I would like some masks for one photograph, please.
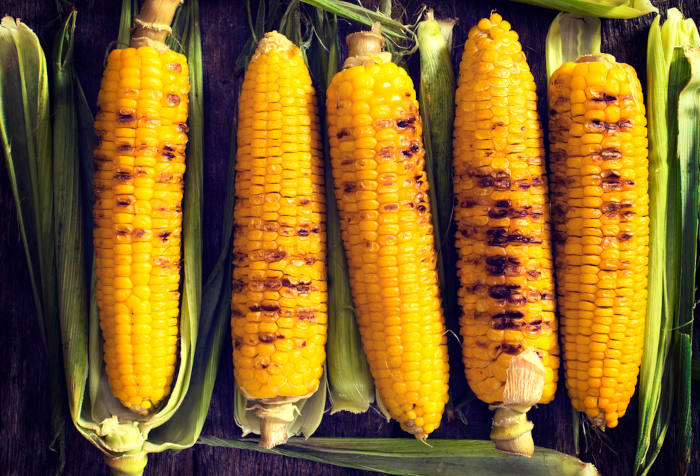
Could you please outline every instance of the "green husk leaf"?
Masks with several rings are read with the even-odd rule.
[[[340,0],[301,0],[302,2],[323,10],[342,18],[369,26],[378,21],[381,25],[383,34],[389,39],[395,41],[407,41],[411,43],[415,43],[415,33],[408,27],[385,14],[378,11],[373,11],[352,3]]]
[[[548,79],[564,62],[575,61],[580,56],[600,53],[601,39],[601,24],[598,18],[563,13],[559,13],[555,18],[550,26],[546,40],[546,63]]]
[[[76,103],[78,95],[73,64],[73,52],[76,29],[77,10],[71,10],[55,38],[52,58],[53,150],[54,209],[55,229],[56,279],[58,307],[57,325],[59,316],[75,314],[86,315],[88,306],[85,247],[80,176],[79,125]],[[61,395],[54,405],[59,405],[61,414],[60,425],[64,424],[66,406],[73,414],[82,395],[78,387],[69,388],[68,396],[64,390],[66,375],[70,381],[84,381],[87,374],[87,355],[77,355],[75,359],[62,359],[60,334],[74,336],[80,346],[85,344],[84,334],[69,327],[63,327],[49,345],[57,347],[51,358],[52,367],[56,366],[60,371],[51,371],[52,387],[55,373],[57,378],[55,395]],[[67,354],[69,344],[65,344],[63,354]]]
[[[127,48],[130,42],[132,22],[134,17],[138,12],[138,0],[122,0],[122,5],[120,19],[119,31],[117,43],[117,48]]]
[[[20,231],[27,261],[31,287],[36,308],[40,334],[49,358],[51,403],[51,444],[57,443],[60,465],[63,461],[63,431],[66,401],[63,389],[63,371],[61,363],[60,333],[56,284],[55,254],[52,237],[54,229],[52,144],[48,74],[46,59],[38,39],[32,30],[20,21],[7,16],[0,22],[0,141],[17,210]]]
[[[676,202],[680,207],[671,210],[680,223],[679,264],[679,291],[673,330],[677,381],[673,383],[676,390],[676,442],[678,474],[686,474],[690,461],[691,428],[690,423],[690,383],[692,324],[695,304],[695,281],[698,228],[698,191],[700,159],[700,143],[698,136],[700,129],[700,49],[691,47],[676,47],[670,67],[669,80],[669,101],[677,101],[677,108],[669,108],[669,123],[676,123],[668,129],[672,132],[669,156],[674,162],[673,172],[677,174]]]
[[[674,146],[678,130],[678,88],[673,92],[669,92],[669,74],[674,47],[684,45],[699,46],[700,38],[692,19],[683,19],[681,12],[674,8],[668,10],[668,17],[662,28],[658,15],[650,27],[647,51],[647,107],[649,146],[650,239],[649,278],[644,350],[640,372],[640,396],[639,433],[635,458],[635,474],[648,473],[663,444],[669,423],[676,386],[675,359],[669,359],[669,354],[679,293],[681,258],[680,216],[678,212],[680,204],[679,184],[680,172],[678,161],[671,159],[676,155],[668,149]]]
[[[650,0],[514,0],[521,3],[525,3],[541,7],[560,10],[579,15],[583,15],[607,18],[618,18],[625,19],[634,18],[651,13],[658,13],[658,9],[654,6]]]
[[[289,456],[323,463],[364,470],[403,475],[460,475],[471,474],[483,476],[500,476],[504,474],[518,474],[522,476],[569,475],[598,475],[594,465],[584,463],[574,457],[545,448],[536,448],[533,458],[524,458],[506,454],[495,449],[491,442],[482,440],[431,440],[429,445],[410,439],[388,438],[313,438],[306,440],[291,438],[288,443],[270,450],[261,449],[250,439],[228,440],[212,437],[202,437],[198,443],[212,446],[261,451],[265,453]]]
[[[329,145],[324,126],[324,155],[326,159],[325,175],[326,197],[328,289],[328,305],[329,315],[327,347],[327,367],[331,406],[331,414],[341,411],[360,413],[367,411],[374,398],[374,384],[363,349],[354,313],[346,259],[342,243],[338,213],[329,158]],[[339,53],[337,20],[336,16],[316,8],[312,19],[315,32],[315,40],[309,60],[311,71],[318,97],[318,104],[325,104],[325,93],[330,82],[339,68]],[[322,116],[326,108],[320,108]],[[325,118],[321,117],[321,121],[325,124]]]

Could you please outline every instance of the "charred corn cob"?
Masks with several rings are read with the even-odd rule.
[[[112,393],[126,406],[139,414],[151,413],[169,393],[177,359],[181,241],[182,202],[187,130],[189,79],[186,57],[170,50],[161,42],[152,45],[113,50],[109,55],[99,94],[95,128],[98,144],[94,152],[95,173],[94,238],[97,279],[97,301],[104,344],[105,367]]]
[[[642,352],[647,291],[649,218],[648,213],[648,166],[645,110],[640,83],[632,67],[617,63],[611,55],[596,55],[565,63],[552,75],[549,86],[551,179],[559,310],[561,314],[566,386],[575,409],[583,411],[600,426],[615,427],[625,411],[635,388]]]
[[[334,76],[327,93],[327,121],[333,174],[344,246],[348,258],[351,287],[363,344],[380,397],[393,418],[399,421],[403,429],[422,439],[438,427],[447,398],[448,364],[436,271],[436,264],[421,135],[421,120],[413,84],[405,70],[392,63],[386,53],[380,53],[383,42],[377,26],[371,31],[348,36],[349,56],[343,70]]]
[[[484,18],[469,32],[460,67],[454,134],[454,172],[456,244],[459,251],[458,274],[461,285],[458,296],[463,312],[460,320],[465,371],[470,386],[480,400],[491,404],[502,404],[513,358],[527,349],[534,351],[544,366],[544,386],[529,405],[550,402],[554,396],[559,365],[548,204],[543,137],[537,113],[537,100],[534,81],[515,31],[496,13]]]
[[[327,322],[327,292],[325,276],[325,195],[320,130],[315,94],[308,71],[298,47],[278,32],[270,32],[261,40],[245,74],[239,105],[238,146],[236,161],[234,255],[232,327],[234,371],[238,387],[247,398],[256,400],[258,416],[262,418],[261,445],[268,447],[287,441],[286,426],[295,416],[293,403],[317,390],[323,371]]]

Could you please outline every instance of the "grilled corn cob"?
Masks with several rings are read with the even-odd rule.
[[[178,333],[180,262],[183,180],[187,134],[189,77],[186,57],[169,49],[162,43],[170,27],[154,23],[145,24],[137,19],[137,32],[130,48],[113,50],[109,55],[99,94],[95,128],[98,144],[94,152],[95,173],[94,238],[97,279],[97,301],[104,344],[104,356],[109,383],[113,393],[125,406],[140,414],[150,414],[169,393],[177,359]],[[163,31],[162,40],[154,41],[138,34],[138,29],[153,32],[156,37]],[[176,5],[164,12],[169,21]]]
[[[461,329],[465,370],[470,387],[483,402],[503,405],[509,370],[514,357],[529,349],[535,352],[544,366],[544,389],[532,389],[531,403],[547,403],[554,398],[559,364],[547,193],[542,130],[538,119],[535,85],[516,33],[497,13],[485,18],[469,31],[460,67],[454,135],[454,172],[456,244],[459,251],[458,276],[461,284],[459,299],[462,308]]]
[[[551,179],[559,310],[562,317],[562,335],[567,389],[575,408],[586,413],[599,426],[615,427],[626,409],[635,387],[642,353],[647,292],[649,219],[648,214],[648,166],[645,110],[640,83],[633,68],[616,62],[611,55],[594,55],[563,64],[552,76],[549,85]]]
[[[323,371],[327,322],[327,292],[325,276],[325,195],[319,121],[315,96],[310,77],[299,48],[278,32],[270,32],[261,40],[245,74],[239,105],[238,146],[236,161],[234,255],[232,327],[234,371],[238,387],[246,397],[257,401],[256,410],[262,420],[260,445],[270,448],[287,440],[286,426],[295,416],[294,402],[317,391]]]
[[[381,52],[383,41],[377,25],[371,31],[348,35],[349,57],[342,71],[334,76],[327,92],[327,121],[333,174],[344,246],[348,258],[351,287],[363,344],[380,397],[393,418],[399,421],[403,429],[423,440],[438,427],[447,398],[448,364],[436,271],[436,254],[434,248],[421,136],[422,130],[415,90],[406,71],[390,62],[390,55]]]

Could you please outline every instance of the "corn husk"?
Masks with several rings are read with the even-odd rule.
[[[63,429],[64,425],[66,400],[63,383],[56,283],[55,252],[52,239],[54,228],[52,142],[48,71],[45,56],[38,39],[31,29],[20,21],[7,16],[0,23],[0,143],[16,207],[20,233],[24,249],[42,342],[49,358],[51,427],[50,441],[59,454],[59,462],[62,467],[64,456]],[[67,123],[64,133],[71,131]]]
[[[691,19],[684,20],[682,14],[676,9],[669,9],[667,20],[662,27],[658,15],[650,27],[647,52],[647,106],[650,171],[650,247],[648,299],[644,350],[640,372],[640,397],[639,432],[635,462],[635,474],[645,474],[649,471],[663,444],[668,427],[673,403],[673,391],[662,391],[667,388],[675,388],[676,374],[673,359],[669,359],[680,284],[680,223],[677,211],[680,174],[669,148],[675,142],[673,130],[676,114],[670,115],[669,109],[678,101],[677,93],[673,100],[669,95],[669,76],[674,47],[682,45],[698,46],[700,39],[694,23]]]
[[[678,256],[679,269],[675,271],[679,281],[678,297],[673,325],[672,359],[675,377],[671,384],[676,393],[674,401],[676,420],[676,459],[678,466],[678,474],[687,474],[690,465],[691,435],[691,364],[693,316],[695,305],[695,281],[698,226],[698,185],[700,181],[700,141],[697,134],[700,129],[700,48],[685,46],[674,48],[669,74],[668,103],[669,155],[672,163],[671,172],[678,187],[670,188],[671,199],[668,205],[675,204],[668,211],[669,216],[675,215],[679,234],[676,238],[678,246],[670,251]],[[672,398],[667,393],[664,398]]]
[[[560,13],[555,18],[549,28],[546,40],[546,65],[548,79],[563,64],[569,61],[575,61],[579,57],[585,55],[599,54],[601,45],[601,23],[598,18],[587,16],[582,16],[565,13]]]
[[[260,449],[255,441],[246,439],[228,440],[212,437],[201,437],[199,443],[207,445],[260,451],[270,454],[282,455],[351,468],[388,474],[421,476],[430,475],[458,476],[462,475],[501,476],[507,474],[517,474],[521,476],[566,476],[570,475],[593,476],[600,474],[593,465],[584,463],[574,457],[545,448],[537,448],[532,459],[505,454],[495,449],[490,441],[478,440],[430,440],[430,446],[413,439],[387,438],[312,438],[307,440],[292,438],[285,445],[269,450]]]
[[[514,0],[516,1],[542,7],[560,10],[579,15],[583,15],[607,18],[617,18],[626,19],[633,18],[652,13],[657,13],[658,10],[650,0]]]

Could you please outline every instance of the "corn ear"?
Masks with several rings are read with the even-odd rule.
[[[277,29],[290,35],[289,39],[299,46],[303,55],[305,49],[301,36],[301,31],[298,26],[299,10],[299,1],[293,1],[285,6],[280,0],[266,0],[258,3],[258,9],[254,25],[249,2],[247,4],[251,35],[236,63],[238,71],[245,71],[260,39],[262,39],[266,31]],[[286,433],[291,436],[299,434],[303,434],[307,438],[313,434],[320,424],[325,408],[327,385],[326,369],[324,369],[318,388],[312,395],[294,402],[294,419],[286,425]],[[254,402],[248,399],[239,391],[239,387],[235,384],[234,393],[234,419],[244,435],[251,433],[261,434],[261,420],[254,412],[248,410]],[[237,125],[232,132],[232,148],[229,160],[230,167],[235,171]],[[232,187],[230,195],[233,201],[235,195]]]
[[[594,17],[581,16],[565,13],[559,13],[555,18],[549,28],[546,40],[546,66],[548,79],[563,64],[569,61],[575,61],[579,56],[599,54],[601,43],[601,23],[599,19]]]
[[[620,18],[625,19],[634,18],[651,13],[659,12],[650,0],[514,0],[516,1],[542,7],[560,10],[575,14],[607,18]]]
[[[314,438],[307,440],[292,437],[285,446],[269,450],[261,450],[254,441],[249,439],[227,440],[214,437],[201,437],[199,443],[212,446],[262,451],[269,454],[277,454],[367,471],[375,471],[387,474],[423,476],[432,475],[457,476],[467,474],[486,476],[498,476],[506,474],[516,474],[524,476],[547,475],[570,476],[595,476],[599,474],[592,464],[582,462],[576,458],[550,449],[537,447],[534,458],[525,458],[506,454],[495,449],[491,442],[483,440],[430,440],[429,446],[414,440],[394,438]]]
[[[647,47],[647,102],[649,139],[650,233],[649,285],[644,349],[640,373],[640,400],[639,429],[635,462],[635,474],[645,474],[649,471],[663,444],[669,423],[672,405],[671,396],[662,396],[662,389],[672,384],[675,375],[669,355],[676,303],[679,291],[680,239],[676,209],[677,173],[671,173],[675,166],[669,150],[671,123],[677,120],[668,113],[672,100],[669,96],[669,74],[674,47],[683,45],[698,46],[700,41],[697,29],[692,19],[683,19],[681,12],[674,8],[668,10],[666,22],[661,27],[660,16],[655,17],[650,29]]]

